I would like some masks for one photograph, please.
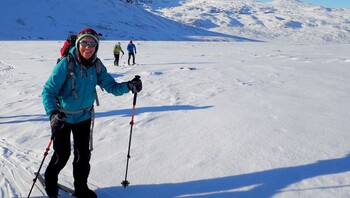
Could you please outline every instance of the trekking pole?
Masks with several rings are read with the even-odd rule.
[[[30,197],[31,193],[36,182],[41,169],[45,159],[48,154],[49,151],[52,143],[53,141],[53,135],[52,135],[49,142],[45,152],[44,151],[44,156],[42,160],[38,170],[36,174],[34,180],[33,178],[33,183],[31,187],[30,191],[28,195],[28,198]]]
[[[137,91],[135,91],[133,90],[134,95],[133,99],[133,103],[132,114],[130,125],[131,126],[130,129],[129,144],[128,149],[127,160],[126,167],[125,180],[121,182],[122,185],[125,189],[130,183],[128,180],[127,182],[128,165],[129,165],[130,153],[131,144],[132,132],[134,121],[135,108],[136,104],[137,95]],[[135,76],[136,78],[140,78],[140,76]]]

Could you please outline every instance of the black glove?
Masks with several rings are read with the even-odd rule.
[[[50,123],[52,131],[52,133],[54,133],[59,130],[63,128],[66,122],[66,115],[62,112],[60,112],[56,110],[52,112],[50,118]]]
[[[135,78],[130,81],[129,80],[127,84],[129,89],[130,90],[132,91],[132,93],[136,93],[141,91],[142,89],[142,81],[140,80],[140,76],[136,75]]]

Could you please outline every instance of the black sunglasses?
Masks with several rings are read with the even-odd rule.
[[[97,45],[97,43],[95,42],[79,41],[80,44],[84,47],[88,46],[91,47],[96,47]]]

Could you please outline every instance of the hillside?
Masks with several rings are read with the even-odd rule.
[[[245,38],[213,32],[193,27],[158,16],[145,10],[143,6],[139,4],[131,4],[118,1],[105,0],[91,1],[87,1],[82,4],[81,1],[75,0],[70,1],[66,0],[58,2],[54,0],[41,1],[33,3],[29,1],[15,0],[10,2],[0,1],[0,17],[4,19],[0,23],[0,27],[7,27],[0,30],[0,36],[1,40],[16,40],[20,39],[33,40],[61,40],[66,38],[68,34],[75,33],[85,27],[91,27],[103,34],[103,39],[110,40],[127,40],[131,39],[138,40],[216,40],[225,40],[251,40]]]
[[[270,3],[264,3],[251,0],[229,0],[225,1],[217,0],[206,1],[202,0],[173,1],[157,0],[146,0],[131,4],[120,1],[105,0],[87,1],[83,4],[76,0],[59,2],[52,0],[33,2],[20,0],[0,1],[0,17],[4,19],[0,23],[0,27],[7,27],[0,30],[0,40],[11,40],[26,39],[33,40],[42,39],[46,40],[65,39],[68,33],[73,33],[86,26],[93,27],[103,34],[103,38],[109,40],[177,40],[242,41],[262,41],[278,39],[303,42],[332,43],[350,43],[350,9],[330,9],[299,2],[295,0],[276,0]]]
[[[56,63],[63,41],[69,33],[74,33],[87,26],[92,27],[103,34],[98,50],[98,56],[116,82],[126,82],[140,74],[144,88],[137,96],[128,175],[129,186],[125,188],[120,184],[125,179],[133,101],[132,92],[117,97],[97,88],[100,105],[95,107],[94,148],[91,157],[91,168],[88,185],[101,198],[172,198],[176,197],[225,198],[315,198],[350,198],[350,148],[349,139],[350,105],[348,99],[350,95],[349,20],[349,10],[337,9],[327,9],[291,0],[277,0],[271,3],[261,3],[251,0],[141,0],[136,4],[126,4],[119,0],[56,1],[0,0],[0,136],[0,198],[26,198],[33,183],[34,174],[44,162],[40,172],[44,173],[54,150],[52,144],[45,161],[43,155],[51,136],[49,119],[45,112],[42,101],[42,90]],[[127,54],[121,56],[120,67],[113,66],[112,48],[119,39],[125,51],[129,39],[134,39],[137,47],[136,66],[127,66]],[[60,183],[73,188],[73,150],[69,161],[58,177]],[[46,198],[44,188],[37,182],[31,194],[32,198]],[[72,198],[66,193],[60,191],[60,198]]]
[[[320,7],[294,0],[276,0],[270,3],[264,3],[251,0],[230,0],[226,1],[216,0],[207,1],[199,0],[189,0],[182,4],[171,7],[159,7],[155,4],[151,4],[150,9],[156,12],[160,15],[175,21],[211,31],[257,39],[279,39],[297,41],[349,43],[350,39],[350,9],[333,9]]]

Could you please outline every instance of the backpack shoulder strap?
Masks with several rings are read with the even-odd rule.
[[[97,59],[95,65],[97,76],[98,81],[99,79],[101,74],[102,64],[101,60],[98,58]],[[97,91],[95,88],[96,98],[96,105],[98,106],[100,105],[97,93]],[[105,90],[101,87],[100,87],[103,92]]]
[[[100,77],[101,73],[102,63],[100,59],[98,57],[95,65],[98,79]]]
[[[74,74],[75,68],[75,61],[73,55],[69,53],[67,56],[68,66],[68,72],[73,72]]]
[[[75,81],[76,77],[75,72],[74,74],[76,64],[75,61],[74,57],[70,54],[68,54],[67,59],[68,63],[67,70],[67,76],[71,77],[72,79],[72,87],[71,89],[74,96],[77,101],[78,99],[78,95],[75,88]]]
[[[78,99],[78,95],[75,88],[75,82],[76,76],[74,72],[75,70],[76,65],[74,57],[70,54],[69,53],[67,57],[66,57],[68,62],[67,71],[67,76],[71,77],[72,81],[72,87],[71,89],[74,96],[77,101]],[[95,64],[97,74],[97,78],[99,78],[101,74],[102,63],[100,59],[98,57],[97,60]],[[98,107],[99,105],[99,100],[97,95],[97,91],[95,89],[96,99],[96,103]]]

